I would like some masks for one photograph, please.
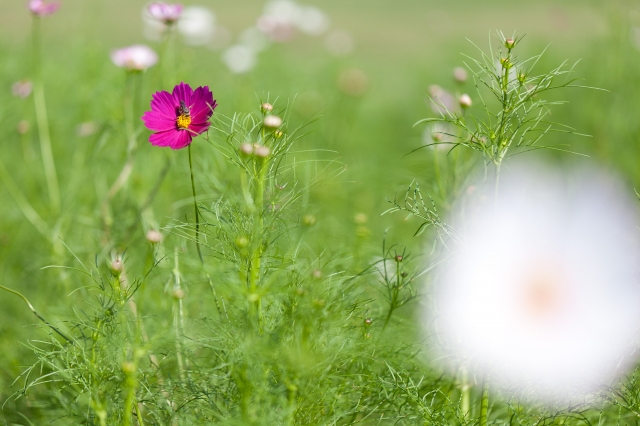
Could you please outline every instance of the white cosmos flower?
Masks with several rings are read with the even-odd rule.
[[[494,200],[493,194],[476,191],[480,202],[476,207],[459,208],[459,215],[466,215],[466,224],[456,223],[465,241],[452,250],[451,257],[439,270],[436,289],[436,314],[424,320],[446,348],[445,356],[473,369],[478,377],[487,376],[490,382],[512,391],[525,393],[536,399],[549,402],[573,402],[592,394],[602,385],[608,385],[634,362],[632,352],[637,343],[640,312],[640,297],[637,249],[635,245],[637,216],[632,201],[615,181],[592,171],[571,176],[543,168],[518,169],[502,176],[499,196]]]
[[[189,6],[184,9],[177,25],[178,32],[182,35],[186,43],[192,45],[206,45],[212,41],[215,31],[215,16],[213,12],[206,7],[198,6]]]
[[[233,45],[224,51],[222,55],[222,60],[232,72],[238,74],[245,73],[253,69],[257,62],[256,52],[252,49],[244,45]]]
[[[158,60],[158,56],[152,49],[145,45],[134,45],[132,46],[115,50],[111,54],[112,62],[119,67],[123,68],[130,71],[143,71],[156,64]]]

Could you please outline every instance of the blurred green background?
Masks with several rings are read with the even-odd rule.
[[[462,189],[462,181],[445,172],[445,187],[434,184],[434,150],[426,149],[405,155],[423,144],[423,127],[412,127],[417,120],[434,115],[426,102],[427,88],[435,83],[452,92],[476,93],[471,81],[459,89],[452,78],[452,68],[463,65],[464,55],[479,56],[469,40],[486,50],[490,42],[496,44],[495,30],[527,35],[516,53],[523,58],[539,53],[550,44],[539,66],[543,70],[580,60],[573,76],[609,92],[578,89],[567,89],[553,96],[569,102],[553,110],[553,119],[594,137],[589,138],[560,134],[549,135],[547,144],[565,144],[623,175],[631,187],[640,187],[640,119],[640,8],[637,3],[621,1],[522,1],[330,0],[315,2],[302,3],[320,7],[331,20],[331,28],[350,32],[355,46],[351,54],[337,58],[326,51],[323,38],[302,35],[261,52],[256,68],[244,75],[233,75],[221,61],[222,50],[176,44],[176,81],[161,87],[158,66],[146,72],[138,106],[141,115],[155,90],[169,90],[182,79],[193,85],[209,85],[219,103],[217,114],[255,111],[261,100],[277,98],[276,106],[290,105],[290,124],[296,126],[317,115],[321,118],[309,126],[310,133],[301,143],[301,149],[326,149],[338,152],[327,156],[345,163],[345,173],[315,190],[305,212],[318,218],[317,243],[336,250],[356,237],[355,213],[365,213],[369,218],[368,251],[375,254],[388,227],[391,239],[419,250],[425,240],[411,238],[419,222],[404,221],[402,216],[379,216],[388,206],[387,200],[415,179],[432,194],[445,211],[451,196]],[[60,239],[85,260],[101,252],[99,217],[101,200],[125,161],[122,102],[125,73],[109,61],[111,49],[145,42],[159,52],[159,44],[144,40],[141,17],[144,1],[116,0],[63,0],[59,14],[43,19],[45,85],[54,150],[63,200],[63,218],[50,216],[34,118],[32,98],[11,97],[12,83],[31,76],[30,16],[22,0],[1,0],[0,29],[0,158],[22,193],[56,232],[46,239],[27,220],[4,185],[0,185],[0,283],[24,292],[42,313],[53,319],[61,312],[71,288],[62,272],[41,267],[52,264],[72,265],[72,255],[59,244]],[[139,220],[131,204],[147,195],[166,161],[173,163],[153,205],[153,220],[160,227],[187,214],[190,193],[186,153],[154,149],[146,142],[147,132],[141,129],[140,147],[129,190],[114,201],[117,231],[127,247],[144,244],[143,226],[130,227]],[[0,402],[4,402],[19,386],[9,386],[33,355],[21,342],[38,337],[31,314],[14,295],[0,292]],[[206,6],[216,14],[216,23],[229,29],[232,39],[256,21],[265,3],[258,0],[204,1],[183,3]],[[195,140],[196,165],[213,150]],[[10,398],[4,413],[32,403],[28,396],[15,402]],[[92,122],[97,130],[89,136],[78,135],[78,124]],[[345,83],[344,71],[356,69],[365,80]],[[30,131],[23,137],[15,128],[23,118],[30,123]],[[203,192],[214,177],[202,172],[198,179]],[[475,153],[463,153],[462,162],[482,164]],[[560,161],[582,161],[567,154],[553,156]],[[441,167],[452,159],[439,152]]]

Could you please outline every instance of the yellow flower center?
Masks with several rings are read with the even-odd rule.
[[[176,120],[177,127],[180,129],[187,129],[189,126],[191,122],[191,117],[183,114],[183,115],[178,116]]]

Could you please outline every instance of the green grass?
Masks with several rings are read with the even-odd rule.
[[[105,194],[126,161],[123,98],[126,74],[109,62],[109,49],[142,41],[139,19],[140,1],[66,1],[59,15],[45,19],[44,75],[50,126],[62,197],[62,214],[50,211],[31,96],[24,100],[9,96],[12,82],[31,76],[28,13],[15,1],[0,18],[0,88],[6,93],[0,105],[0,158],[15,185],[48,227],[44,236],[26,219],[4,181],[0,186],[0,284],[22,292],[45,318],[82,344],[65,345],[12,294],[0,292],[0,417],[7,424],[97,424],[104,408],[108,424],[124,423],[126,391],[137,382],[136,398],[145,403],[145,424],[463,424],[456,381],[427,358],[416,312],[428,306],[423,286],[430,276],[411,277],[431,264],[432,231],[413,237],[421,221],[398,214],[380,216],[396,193],[402,194],[414,179],[445,216],[456,195],[463,191],[466,169],[483,163],[474,153],[438,154],[441,182],[437,181],[433,150],[424,149],[405,155],[422,144],[422,128],[412,124],[433,115],[425,102],[427,86],[435,83],[453,91],[451,69],[476,52],[465,36],[486,49],[490,30],[526,32],[521,55],[533,55],[553,41],[539,67],[548,70],[564,60],[581,60],[574,75],[610,92],[569,90],[558,95],[570,104],[553,109],[553,119],[594,137],[551,135],[545,141],[551,145],[567,144],[622,175],[632,187],[639,187],[640,130],[638,120],[640,52],[630,43],[631,5],[569,2],[561,7],[548,2],[485,2],[451,5],[438,2],[403,1],[401,6],[381,1],[327,2],[323,5],[337,27],[352,31],[359,46],[353,56],[336,60],[323,51],[321,40],[302,38],[262,53],[258,67],[246,76],[231,76],[214,51],[180,46],[174,83],[160,88],[161,69],[158,65],[141,77],[135,116],[146,110],[152,93],[184,80],[192,85],[209,85],[220,105],[210,142],[198,137],[193,145],[195,178],[207,235],[204,247],[206,268],[201,267],[192,239],[193,208],[186,150],[173,152],[151,147],[141,122],[136,120],[139,145],[132,178],[111,204],[112,230],[105,236],[101,208]],[[282,193],[269,182],[269,202],[292,204],[285,210],[272,209],[263,236],[269,243],[261,286],[262,320],[258,321],[254,301],[239,275],[248,255],[235,239],[254,232],[255,217],[244,207],[238,168],[224,158],[235,153],[227,145],[233,114],[237,126],[248,113],[258,118],[259,101],[269,99],[287,115],[288,130],[303,126],[284,160]],[[612,400],[599,407],[557,413],[494,394],[489,417],[494,424],[636,424],[640,405],[636,374],[606,395]],[[384,327],[389,308],[382,278],[370,265],[381,258],[384,239],[389,256],[407,250],[402,266],[409,274],[403,296],[421,295],[396,310]],[[112,252],[125,253],[129,282],[139,279],[138,303],[149,343],[144,342],[127,307],[112,306],[112,275],[107,266]],[[237,31],[254,22],[260,6],[248,1],[211,4],[222,23]],[[360,68],[369,77],[369,90],[358,98],[342,93],[336,82],[342,70]],[[177,349],[174,317],[175,257],[186,295],[183,301],[185,326],[182,347]],[[148,227],[161,227],[166,238],[156,252],[143,237]],[[75,126],[88,120],[97,123],[96,134],[79,138]],[[480,415],[480,388],[473,388],[471,425]],[[558,163],[583,161],[578,156],[537,153]],[[24,138],[14,129],[21,119],[30,121],[31,131]],[[258,136],[244,128],[233,141],[234,146]],[[166,174],[148,209],[140,210],[166,169]],[[135,379],[121,365],[132,360],[141,368]],[[160,361],[160,375],[146,354],[152,352]],[[367,214],[366,224],[354,219],[359,212]],[[304,225],[308,214],[317,218],[313,226]],[[179,363],[188,363],[188,373],[179,374]],[[35,364],[29,376],[19,375]],[[217,292],[213,295],[205,270]],[[463,89],[474,96],[470,83]]]

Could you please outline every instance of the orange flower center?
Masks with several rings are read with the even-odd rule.
[[[176,120],[177,127],[180,129],[187,129],[189,126],[191,122],[191,117],[188,115],[181,114],[183,115],[178,116]]]

